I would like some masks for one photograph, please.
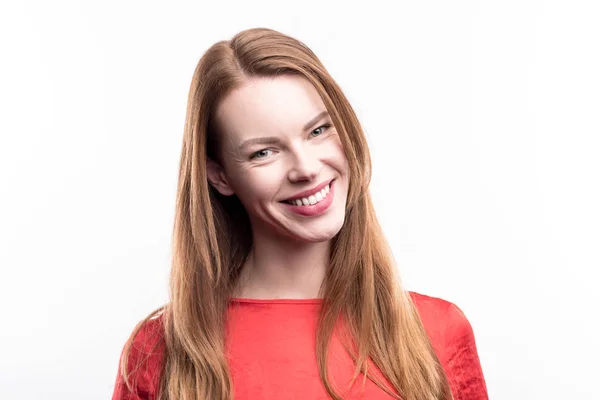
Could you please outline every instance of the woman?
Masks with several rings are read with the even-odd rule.
[[[275,31],[260,28],[242,31],[230,40],[216,43],[201,57],[194,74],[189,96],[181,161],[174,230],[170,302],[139,323],[123,350],[113,399],[405,399],[488,399],[470,323],[461,311],[450,302],[402,290],[391,255],[375,215],[369,192],[370,156],[361,126],[345,96],[313,52],[299,41]]]

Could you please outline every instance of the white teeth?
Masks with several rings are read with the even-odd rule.
[[[299,206],[304,205],[304,206],[313,205],[323,200],[327,195],[330,191],[330,186],[328,185],[320,191],[306,198],[296,199],[287,202],[291,204]]]

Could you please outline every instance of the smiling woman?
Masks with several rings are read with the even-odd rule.
[[[364,132],[345,96],[314,53],[298,40],[269,29],[249,29],[208,49],[196,67],[189,94],[179,178],[173,244],[170,301],[139,323],[123,349],[113,399],[336,399],[473,400],[488,399],[471,325],[458,307],[448,301],[403,290],[373,208],[369,191],[371,164]]]

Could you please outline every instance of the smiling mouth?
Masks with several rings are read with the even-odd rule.
[[[331,189],[331,185],[333,181],[332,181],[322,189],[306,197],[296,198],[297,199],[285,200],[281,202],[292,205],[301,206],[309,206],[314,205],[326,199],[329,194]]]

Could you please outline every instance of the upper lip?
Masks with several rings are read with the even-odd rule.
[[[315,193],[320,191],[328,185],[333,181],[333,178],[322,183],[311,189],[306,190],[298,193],[284,200],[284,201],[288,201],[303,198],[307,198],[310,196],[315,194]]]

